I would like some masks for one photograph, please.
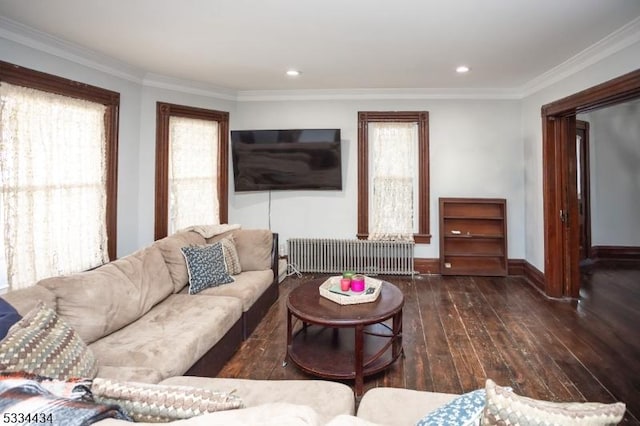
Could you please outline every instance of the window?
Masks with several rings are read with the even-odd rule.
[[[226,223],[228,212],[228,128],[229,114],[224,112],[157,102],[156,166],[155,238],[159,239],[188,226],[205,224]]]
[[[5,63],[0,61],[0,111],[1,133],[0,168],[1,172],[0,189],[1,218],[3,233],[3,247],[7,281],[11,289],[27,287],[46,277],[85,270],[99,265],[116,256],[117,126],[119,94],[113,92]]]
[[[413,237],[416,243],[430,243],[431,237],[429,230],[429,179],[428,112],[424,111],[414,112],[358,112],[358,238],[367,238],[375,231],[373,238],[383,238],[386,232],[389,238],[396,238],[398,233],[396,226],[385,231],[385,225],[411,222],[413,229]],[[397,215],[384,217],[387,210],[380,207],[386,205],[397,207],[398,196],[404,200],[412,200],[403,204],[402,213],[397,213],[405,219],[397,221]],[[380,186],[374,188],[376,181],[390,189],[374,195],[374,191],[380,191]],[[400,158],[407,167],[399,167],[393,162]],[[393,146],[412,139],[415,146],[411,147],[405,144]],[[402,155],[388,155],[389,149],[399,151]],[[409,166],[416,169],[408,171]],[[410,180],[411,188],[406,185]],[[412,158],[418,161],[411,162]]]

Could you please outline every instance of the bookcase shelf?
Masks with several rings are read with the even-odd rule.
[[[462,275],[507,276],[507,257],[506,200],[494,198],[439,198],[440,226],[440,269],[442,275]]]

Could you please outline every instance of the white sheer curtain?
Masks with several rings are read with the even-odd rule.
[[[170,117],[169,126],[169,217],[168,230],[169,236],[176,231],[190,226],[206,224],[219,224],[218,178],[218,122],[214,121],[177,117]]]
[[[8,282],[11,289],[27,287],[45,277],[81,271],[108,262],[106,223],[106,144],[104,119],[105,107],[99,104],[3,83],[0,86],[0,140],[1,202],[4,248]]]
[[[370,182],[371,192],[369,214],[369,240],[413,240],[414,224],[414,186],[417,162],[417,153],[418,129],[416,123],[374,122],[369,124],[368,133],[370,162]]]

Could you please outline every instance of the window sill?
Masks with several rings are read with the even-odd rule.
[[[431,234],[414,234],[414,240],[416,244],[430,244],[431,242]],[[365,234],[358,234],[356,235],[357,239],[364,240],[368,239],[368,233],[363,233]]]

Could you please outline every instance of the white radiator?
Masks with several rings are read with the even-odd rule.
[[[288,259],[290,264],[300,272],[339,273],[346,271],[353,271],[357,273],[373,275],[379,274],[388,275],[414,275],[414,242],[398,241],[376,241],[364,240],[288,238]]]

